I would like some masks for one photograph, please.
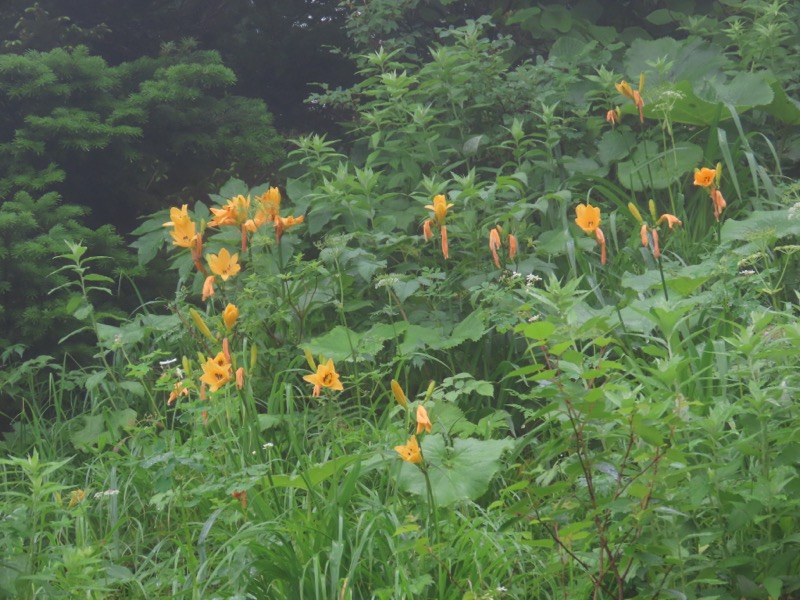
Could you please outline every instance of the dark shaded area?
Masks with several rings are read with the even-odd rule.
[[[301,132],[336,127],[331,120],[304,105],[304,100],[313,89],[313,82],[325,82],[333,87],[350,84],[354,80],[353,65],[343,55],[330,53],[329,47],[347,47],[348,40],[344,27],[346,12],[338,7],[338,0],[148,0],[137,1],[99,0],[41,0],[32,9],[29,1],[7,0],[1,4],[0,30],[7,41],[5,51],[44,50],[77,43],[88,45],[94,54],[99,54],[112,66],[142,57],[158,55],[164,45],[191,38],[196,40],[200,50],[214,49],[220,52],[224,64],[234,70],[238,78],[233,94],[264,99],[275,118],[275,125],[281,132]]]

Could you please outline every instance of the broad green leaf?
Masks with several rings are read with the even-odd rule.
[[[353,463],[359,460],[361,456],[355,455],[345,455],[307,469],[303,475],[275,475],[270,479],[265,477],[262,481],[267,486],[271,485],[277,488],[293,488],[309,490],[309,486],[314,487],[318,485],[322,482],[341,472]]]
[[[508,440],[453,439],[453,446],[447,446],[444,437],[438,434],[425,436],[421,446],[423,455],[427,465],[433,495],[437,506],[444,507],[460,501],[475,500],[485,493],[492,478],[500,470],[502,453],[514,445]],[[403,462],[397,482],[400,489],[423,497],[427,497],[427,489],[425,477],[418,466],[407,462]]]
[[[689,142],[677,142],[675,147],[666,151],[660,151],[657,144],[651,141],[647,141],[638,145],[630,159],[618,164],[618,180],[625,187],[633,191],[647,191],[661,189],[665,189],[681,178],[692,172],[696,165],[702,161],[703,151],[701,147]]]

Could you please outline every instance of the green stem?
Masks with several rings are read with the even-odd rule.
[[[433,540],[433,544],[437,543],[440,538],[437,514],[437,509],[427,468],[427,466],[422,465],[421,469],[425,478],[428,499],[429,517],[429,521],[433,522],[435,536]]]
[[[657,260],[657,264],[658,264],[661,281],[665,299],[668,303],[669,300],[667,288],[664,274],[663,269],[661,256]]]

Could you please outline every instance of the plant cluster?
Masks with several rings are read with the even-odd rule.
[[[362,83],[323,96],[352,110],[349,146],[314,134],[297,139],[288,157],[286,188],[231,179],[206,202],[183,202],[146,220],[136,232],[140,263],[147,265],[164,250],[177,284],[174,298],[120,322],[94,307],[112,282],[90,268],[104,260],[76,243],[59,260],[82,332],[96,339],[96,361],[45,381],[35,373],[55,367],[45,359],[17,366],[6,384],[28,409],[2,443],[9,456],[2,460],[0,536],[9,550],[0,567],[0,590],[15,597],[159,597],[532,599],[536,598],[791,598],[800,593],[797,397],[800,331],[796,290],[800,203],[799,185],[779,176],[783,161],[757,122],[790,123],[798,116],[779,76],[739,69],[710,39],[638,39],[623,47],[576,17],[556,22],[574,32],[568,43],[554,43],[548,60],[516,63],[514,39],[491,35],[486,17],[445,31],[425,58],[383,48],[362,56]],[[531,31],[561,12],[546,7],[517,17]],[[590,65],[596,54],[609,56],[606,69]]]

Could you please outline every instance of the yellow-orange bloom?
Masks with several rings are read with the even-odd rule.
[[[601,223],[600,208],[592,206],[588,201],[586,205],[580,204],[576,207],[576,217],[575,222],[582,230],[588,234],[594,233]]]
[[[246,231],[254,233],[263,225],[269,220],[270,220],[264,210],[259,209],[256,213],[252,219],[248,219],[243,225]]]
[[[227,329],[232,329],[236,322],[239,316],[239,310],[237,306],[229,303],[224,310],[222,315],[224,323]]]
[[[618,83],[615,83],[615,86],[619,93],[628,98],[634,101],[634,95],[631,86],[624,80]]]
[[[215,217],[208,224],[216,227],[232,225],[239,226],[247,221],[249,214],[249,209],[251,201],[250,196],[246,197],[239,195],[227,201],[226,205],[222,209],[214,208],[209,208]]]
[[[191,220],[188,214],[188,205],[184,203],[181,208],[173,207],[170,208],[170,221],[163,224],[164,227],[169,226],[175,227],[185,223]]]
[[[415,435],[412,435],[408,442],[404,445],[395,446],[394,448],[403,460],[414,464],[418,464],[422,462],[422,454],[417,440]]]
[[[659,226],[662,222],[666,221],[670,229],[672,229],[674,225],[682,225],[682,221],[673,215],[669,214],[662,214],[655,225]]]
[[[447,229],[445,225],[441,225],[441,230],[442,244],[441,242],[442,253],[445,260],[449,259],[449,246],[448,242]]]
[[[182,380],[175,383],[173,391],[170,394],[167,401],[167,405],[172,405],[180,395],[189,396],[189,389],[185,387],[185,382]]]
[[[173,245],[181,247],[190,248],[194,247],[197,236],[195,223],[190,220],[182,222],[178,222],[174,227],[170,234],[173,239]]]
[[[701,169],[695,169],[694,174],[694,185],[698,186],[707,187],[711,186],[714,183],[717,170],[704,167]]]
[[[431,433],[432,424],[430,420],[427,411],[421,404],[417,406],[416,415],[417,427],[416,434],[418,435],[424,429],[427,433]]]
[[[443,225],[445,221],[447,212],[454,204],[447,204],[446,196],[443,194],[434,195],[433,204],[431,205],[426,205],[425,208],[433,211],[435,220],[438,225]]]
[[[200,378],[201,382],[208,384],[210,392],[215,392],[230,381],[232,377],[231,371],[232,367],[225,357],[224,352],[220,352],[213,358],[209,358],[202,366],[203,374]]]
[[[241,267],[238,263],[238,253],[231,256],[229,252],[226,248],[222,248],[218,255],[208,254],[206,257],[211,270],[214,274],[218,275],[225,281],[230,277],[235,275],[239,272]]]
[[[283,232],[288,229],[304,222],[304,216],[294,217],[293,216],[285,217],[276,216],[273,221],[276,233],[276,240],[280,241]]]
[[[281,202],[281,193],[277,187],[270,187],[268,191],[263,194],[259,198],[261,205],[269,220],[273,220],[278,216]]]
[[[643,108],[645,104],[641,95],[644,85],[644,73],[640,77],[639,90],[634,91],[628,83],[624,80],[615,84],[616,89],[623,95],[633,101],[638,110],[640,118],[640,122],[643,122]]]
[[[509,248],[509,260],[513,260],[516,255],[518,251],[518,243],[516,238],[514,234],[509,234],[508,238]]]
[[[206,301],[207,299],[215,294],[214,287],[215,275],[211,275],[207,276],[204,282],[202,292],[202,301]]]
[[[327,388],[339,391],[342,391],[343,389],[339,374],[336,372],[333,359],[329,359],[326,364],[319,364],[317,368],[317,373],[304,376],[303,379],[308,382],[314,384],[314,389],[312,395],[316,396],[320,395],[321,388]]]
[[[607,111],[606,116],[606,121],[612,124],[612,126],[619,124],[620,120],[620,111],[619,107],[616,107]]]
[[[85,491],[82,489],[77,489],[72,491],[71,491],[69,495],[69,499],[68,508],[72,508],[81,502],[85,499],[86,495]]]

